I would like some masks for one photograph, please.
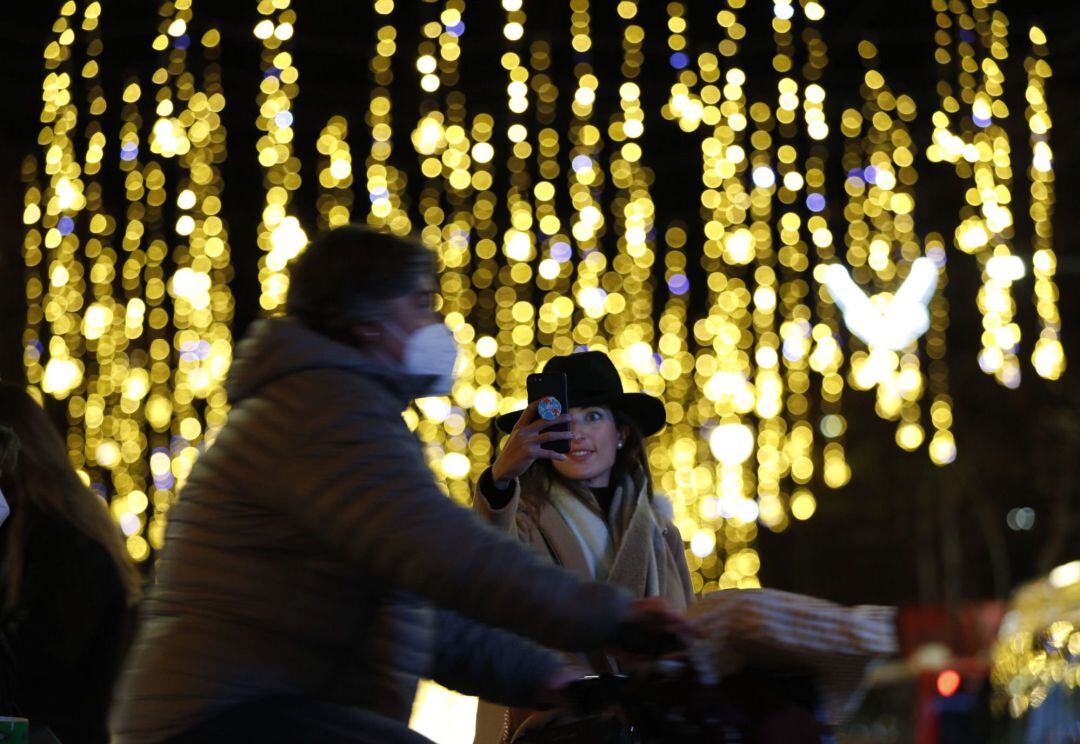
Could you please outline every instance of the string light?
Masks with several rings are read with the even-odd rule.
[[[1031,358],[1032,364],[1041,377],[1052,380],[1060,378],[1065,368],[1065,357],[1060,339],[1061,319],[1057,301],[1058,289],[1054,280],[1057,268],[1057,258],[1053,248],[1052,216],[1055,199],[1053,155],[1049,139],[1052,124],[1046,101],[1046,80],[1051,76],[1051,69],[1045,58],[1048,53],[1046,34],[1039,27],[1033,26],[1028,33],[1033,53],[1024,60],[1027,73],[1027,87],[1025,95],[1028,105],[1025,111],[1029,130],[1032,158],[1029,170],[1031,203],[1029,213],[1034,226],[1032,266],[1036,310],[1039,318],[1040,333]]]
[[[72,229],[86,202],[80,165],[76,160],[72,136],[77,120],[77,110],[71,89],[72,47],[75,38],[74,19],[78,4],[72,1],[63,4],[53,28],[55,38],[45,48],[46,74],[43,85],[42,129],[38,141],[44,150],[43,169],[46,180],[40,191],[32,185],[27,191],[24,221],[31,226],[24,242],[24,253],[28,267],[40,266],[41,276],[28,276],[28,297],[31,301],[27,338],[28,379],[33,384],[40,384],[43,391],[63,400],[83,384],[85,367],[80,358],[83,346],[78,311],[82,309],[84,284],[82,267],[75,258],[80,236]],[[33,302],[40,294],[42,315],[36,316]]]
[[[376,29],[375,52],[369,65],[373,84],[366,118],[371,134],[371,146],[366,161],[366,184],[370,208],[367,215],[367,222],[374,227],[387,229],[398,236],[411,233],[412,225],[407,213],[408,204],[405,193],[407,183],[406,174],[390,163],[394,148],[392,102],[389,89],[393,82],[392,62],[397,50],[397,30],[390,20],[395,7],[393,0],[373,0],[373,7],[382,25]]]
[[[641,103],[641,89],[637,82],[643,61],[642,47],[645,36],[644,28],[635,22],[638,12],[638,3],[626,0],[618,5],[617,12],[622,24],[622,80],[618,88],[620,111],[612,115],[608,128],[608,139],[613,143],[623,143],[612,150],[609,166],[610,183],[616,188],[611,203],[614,220],[616,254],[601,280],[608,314],[604,322],[614,361],[627,374],[630,388],[662,396],[664,386],[654,358],[654,337],[653,300],[656,290],[652,277],[655,258],[654,220],[656,210],[650,191],[653,173],[646,165],[641,139],[645,131],[645,118]]]
[[[810,486],[820,457],[822,478],[829,487],[843,486],[850,476],[843,450],[844,421],[839,411],[843,354],[836,338],[840,326],[827,293],[811,299],[809,244],[819,260],[832,258],[832,239],[824,216],[824,148],[813,144],[829,135],[823,116],[824,89],[816,82],[827,61],[824,45],[813,26],[824,14],[817,3],[803,3],[801,17],[789,3],[775,3],[771,25],[776,46],[777,104],[749,103],[744,95],[745,73],[731,64],[721,78],[719,59],[736,57],[747,30],[738,19],[745,3],[735,0],[716,14],[721,36],[717,52],[698,55],[694,71],[686,50],[684,6],[669,3],[670,63],[679,72],[662,113],[689,133],[707,125],[713,133],[702,140],[704,243],[702,263],[710,293],[708,317],[694,324],[696,388],[687,403],[693,428],[707,431],[711,453],[669,443],[684,460],[674,484],[693,483],[699,488],[679,490],[680,496],[697,502],[698,523],[690,519],[679,526],[690,538],[691,565],[701,572],[702,589],[755,586],[759,560],[751,546],[757,521],[773,530],[785,529],[790,515],[803,520],[813,514],[817,501]],[[802,37],[808,50],[802,83],[794,77],[794,21],[807,22]],[[821,373],[820,427],[811,422],[811,371]],[[800,162],[799,106],[811,147]],[[814,449],[817,427],[828,442],[821,454]],[[711,469],[692,467],[697,458],[715,463]],[[814,310],[822,310],[815,326]]]
[[[867,68],[861,89],[864,100],[862,110],[847,109],[842,116],[842,128],[848,140],[843,166],[848,175],[845,184],[849,197],[846,259],[856,281],[882,290],[873,297],[888,326],[904,340],[887,346],[869,337],[867,352],[855,351],[851,358],[851,384],[858,389],[875,389],[877,412],[882,418],[897,421],[896,442],[903,450],[916,450],[925,439],[919,402],[925,387],[916,341],[927,329],[919,315],[925,311],[916,305],[893,317],[893,305],[922,278],[913,269],[922,252],[914,224],[916,171],[913,166],[912,138],[907,125],[917,116],[914,102],[908,95],[895,95],[878,69],[877,48],[865,40],[859,44],[859,53]],[[897,329],[897,323],[912,323],[911,329]],[[936,256],[943,267],[945,254],[939,252]],[[939,269],[928,275],[932,281]]]
[[[518,0],[502,0],[505,17],[502,31],[507,50],[501,55],[501,66],[506,71],[507,113],[505,137],[507,178],[506,209],[507,221],[499,239],[503,265],[497,269],[492,308],[497,328],[494,337],[497,349],[495,357],[496,383],[503,396],[500,402],[501,411],[514,408],[524,399],[525,377],[537,367],[535,348],[535,309],[531,302],[531,286],[534,276],[532,265],[537,254],[535,222],[532,200],[532,179],[527,163],[533,152],[532,136],[529,127],[529,65],[523,36],[527,16]]]
[[[684,5],[672,2],[668,7],[672,67],[680,70],[666,109],[684,131],[694,132],[702,122],[713,128],[712,135],[701,143],[703,191],[701,200],[705,239],[701,260],[709,292],[709,317],[693,324],[696,358],[690,371],[695,387],[687,392],[687,421],[690,436],[671,443],[674,478],[664,478],[664,483],[674,481],[697,502],[696,518],[679,525],[689,544],[689,559],[705,591],[732,584],[731,575],[725,576],[721,556],[735,556],[753,536],[754,518],[746,514],[736,522],[735,509],[746,503],[744,473],[752,473],[748,464],[751,453],[727,445],[754,436],[739,417],[753,408],[753,389],[737,352],[742,333],[739,322],[748,322],[741,280],[728,282],[721,267],[721,252],[732,263],[748,263],[753,257],[750,232],[738,226],[746,221],[744,191],[737,173],[746,169],[741,140],[745,125],[745,100],[740,86],[745,77],[736,67],[728,70],[723,114],[728,120],[721,124],[718,90],[719,67],[711,53],[699,57],[698,72],[706,85],[699,96],[695,88],[699,74],[686,68]],[[711,423],[712,454],[697,433]],[[734,13],[721,11],[717,22],[734,25]]]
[[[164,59],[152,78],[157,87],[155,115],[144,173],[145,188],[141,205],[137,191],[130,194],[129,218],[141,213],[152,237],[146,250],[145,293],[150,310],[145,335],[151,361],[150,370],[135,370],[125,383],[123,395],[112,415],[132,414],[150,430],[139,462],[150,465],[145,488],[126,493],[114,474],[113,510],[122,525],[145,522],[146,545],[137,534],[128,534],[129,551],[140,560],[163,545],[166,516],[204,445],[210,443],[225,420],[227,405],[222,386],[231,361],[233,301],[228,285],[232,272],[227,228],[221,217],[222,174],[218,165],[225,157],[225,130],[220,118],[225,105],[218,64],[220,33],[209,27],[199,41],[205,60],[201,87],[186,67],[194,26],[190,1],[162,4],[159,32],[152,45]],[[164,223],[166,174],[175,159],[174,221],[170,231]],[[140,306],[131,299],[125,333],[136,336]],[[127,149],[138,163],[137,141],[129,139],[136,147]],[[172,317],[166,309],[164,294],[171,296]],[[169,121],[168,136],[155,137],[166,129],[162,122]]]
[[[473,184],[470,134],[466,116],[464,96],[452,89],[458,78],[457,70],[465,7],[464,0],[447,0],[436,20],[424,23],[417,67],[421,76],[421,117],[412,137],[425,180],[418,206],[425,224],[420,237],[439,258],[440,309],[463,350],[463,359],[452,399],[432,398],[417,401],[417,431],[425,446],[429,463],[451,497],[464,504],[471,496],[470,487],[490,459],[490,449],[482,446],[486,437],[473,435],[465,406],[475,401],[475,366],[468,361],[476,356],[474,327],[468,322],[475,302],[469,275]],[[490,174],[477,180],[482,185],[490,185]],[[483,465],[477,452],[488,456]]]
[[[223,386],[232,358],[231,328],[235,303],[228,285],[232,278],[228,228],[221,216],[222,203],[222,173],[218,164],[225,160],[226,131],[220,118],[225,106],[220,66],[216,63],[220,50],[220,33],[213,26],[204,32],[199,43],[205,60],[201,90],[195,86],[193,76],[182,67],[177,79],[178,99],[185,107],[180,114],[191,148],[178,158],[179,172],[175,201],[180,213],[174,228],[179,236],[173,250],[174,272],[168,289],[173,300],[175,334],[172,339],[174,372],[170,450],[173,455],[174,493],[179,493],[201,448],[213,442],[226,417],[227,403]],[[190,41],[176,34],[179,19],[191,29],[190,3],[174,2],[174,9],[181,17],[171,19],[167,34],[176,37],[170,55],[170,70],[187,57]],[[159,550],[163,546],[166,509],[161,508],[159,495],[155,495],[155,515],[148,530],[152,547]]]
[[[496,197],[492,191],[495,148],[490,144],[494,134],[494,119],[488,114],[474,115],[469,138],[472,143],[470,153],[472,170],[471,183],[474,193],[471,203],[464,201],[456,219],[455,252],[453,261],[463,276],[468,273],[471,258],[471,276],[472,292],[468,294],[465,313],[472,336],[467,346],[466,362],[461,371],[461,378],[455,386],[454,400],[468,412],[471,433],[467,445],[471,463],[471,473],[479,474],[491,462],[494,446],[492,419],[499,413],[500,393],[494,385],[496,379],[495,358],[500,349],[493,334],[494,322],[491,311],[495,306],[495,286],[498,273],[495,214]]]
[[[324,230],[345,225],[350,222],[353,199],[352,185],[353,181],[352,160],[350,148],[347,140],[348,128],[348,121],[343,116],[332,116],[322,130],[316,144],[316,149],[321,154],[318,180],[320,193],[317,203],[320,228]]]
[[[102,51],[99,27],[101,5],[95,2],[85,6],[79,29],[75,29],[76,2],[65,3],[53,28],[59,37],[45,48],[46,69],[63,71],[50,73],[45,77],[40,144],[45,147],[45,171],[51,178],[41,198],[44,210],[33,203],[35,188],[28,189],[26,219],[29,225],[38,218],[43,229],[48,289],[44,294],[44,319],[50,322],[47,332],[34,322],[42,283],[35,268],[41,265],[38,238],[40,233],[31,227],[26,237],[27,286],[31,315],[26,333],[29,382],[41,384],[34,392],[68,400],[68,442],[71,458],[83,479],[102,497],[106,497],[107,476],[94,465],[122,470],[122,462],[139,460],[138,434],[106,414],[104,402],[124,376],[124,364],[116,364],[115,307],[110,285],[115,257],[107,238],[114,226],[103,212],[101,186],[98,180],[105,144],[99,120],[106,107],[99,80],[98,58]],[[80,168],[73,135],[80,110],[71,93],[71,71],[76,67],[70,51],[77,40],[76,30],[86,37],[87,62],[81,68],[87,91],[86,156]],[[136,558],[143,557],[145,542],[138,535],[128,541]],[[42,369],[40,365],[43,337],[48,339],[48,360]],[[137,521],[123,525],[126,533],[137,532],[141,525]],[[115,474],[118,487],[127,487],[125,472]],[[89,272],[79,256],[80,252],[88,259]],[[121,433],[132,438],[129,442],[116,436]]]
[[[949,373],[947,359],[947,333],[949,318],[949,304],[944,292],[948,282],[945,259],[946,254],[945,239],[938,233],[932,232],[926,235],[925,252],[939,267],[938,284],[930,304],[930,325],[925,342],[926,355],[929,359],[928,380],[928,389],[931,396],[930,417],[934,432],[928,447],[928,454],[934,464],[942,466],[952,463],[957,456],[957,446],[951,429],[953,421],[952,400],[949,394]]]
[[[503,0],[500,51],[507,95],[504,111],[472,111],[459,83],[467,19],[465,0],[423,3],[414,70],[420,106],[416,122],[395,122],[391,92],[399,47],[393,0],[374,0],[374,50],[364,122],[330,116],[315,141],[318,226],[328,228],[357,219],[404,236],[417,226],[439,272],[438,306],[464,352],[453,394],[421,401],[406,414],[447,494],[463,502],[497,446],[491,419],[522,404],[526,377],[554,355],[591,347],[609,352],[628,387],[664,398],[669,426],[649,444],[648,457],[660,489],[672,495],[696,590],[758,585],[757,525],[778,531],[815,513],[820,487],[839,488],[849,481],[842,402],[845,383],[875,391],[877,412],[897,423],[897,444],[909,450],[924,445],[939,466],[955,459],[945,340],[948,318],[945,238],[915,234],[914,101],[887,86],[872,45],[864,44],[863,107],[843,112],[847,208],[834,214],[826,185],[825,44],[818,29],[825,7],[811,0],[773,0],[771,18],[773,99],[752,100],[740,57],[748,33],[745,0],[726,0],[716,12],[709,48],[694,48],[686,3],[667,3],[665,60],[674,77],[661,112],[701,156],[700,225],[658,219],[645,139],[650,114],[641,85],[646,31],[636,0],[597,10],[588,0],[570,0],[571,89],[560,91],[551,72],[554,52],[548,40],[532,39],[523,2]],[[221,35],[211,27],[196,42],[206,59],[200,84],[188,67],[196,23],[190,0],[163,3],[153,47],[162,60],[150,79],[124,81],[116,156],[101,125],[99,3],[64,2],[46,51],[40,158],[23,166],[27,319],[23,356],[35,391],[67,400],[71,457],[112,508],[139,560],[160,547],[167,513],[194,460],[225,419],[224,375],[232,355],[229,238],[221,213],[225,130],[218,53]],[[991,0],[934,0],[939,30],[935,55],[943,76],[929,160],[949,163],[968,186],[968,205],[950,242],[975,256],[984,275],[978,301],[986,321],[980,363],[1007,386],[1019,383],[1019,333],[1011,286],[1028,267],[1012,249],[1011,168],[1003,92],[1008,22]],[[261,47],[257,156],[263,169],[265,197],[258,230],[260,307],[279,313],[288,287],[288,264],[308,242],[296,202],[303,149],[293,142],[298,73],[290,50],[297,20],[288,0],[261,0],[254,34]],[[1040,332],[1031,361],[1040,375],[1054,380],[1064,369],[1050,220],[1054,201],[1045,33],[1034,27],[1026,66],[1035,293]],[[901,344],[855,343],[849,357],[842,339],[866,330],[844,317],[827,283],[839,271],[881,317],[904,290],[924,281]],[[594,26],[616,22],[622,50],[618,73],[603,81],[594,62]],[[110,213],[101,190],[102,173],[114,163],[124,178],[123,216]],[[354,204],[356,132],[364,133],[364,203]],[[410,192],[400,157],[403,130],[422,178]],[[72,101],[75,73],[85,80],[86,104]],[[830,225],[844,224],[845,248],[838,256]],[[87,55],[77,66],[70,52],[82,33]],[[707,301],[698,317],[690,295]]]
[[[711,472],[705,468],[695,469],[693,465],[697,452],[694,429],[687,420],[687,406],[693,387],[693,381],[688,373],[694,366],[694,356],[689,352],[688,316],[689,283],[685,248],[689,237],[684,224],[676,222],[669,226],[663,235],[666,247],[664,277],[669,292],[657,326],[661,334],[657,347],[660,356],[659,371],[665,383],[665,406],[668,425],[656,438],[648,453],[649,463],[659,486],[674,502],[676,523],[682,534],[691,536],[691,541],[698,533],[699,523],[703,523],[700,541],[715,540],[715,531],[718,515],[714,507],[715,497],[705,496],[711,485]],[[705,580],[701,571],[703,560],[711,551],[704,551],[701,558],[692,550],[686,550],[686,556],[695,592],[703,590]]]
[[[535,41],[531,49],[531,65],[534,72],[531,83],[534,95],[536,119],[540,126],[535,153],[536,171],[539,177],[533,188],[533,195],[540,242],[539,257],[536,274],[536,286],[544,294],[537,310],[537,336],[539,346],[553,349],[556,354],[568,354],[573,348],[571,329],[574,302],[570,299],[573,278],[572,241],[557,210],[557,196],[560,192],[560,152],[562,145],[559,132],[554,126],[558,89],[547,73],[552,61],[551,51],[546,41]],[[573,182],[577,171],[571,161],[571,171],[566,175]]]
[[[974,255],[983,271],[983,283],[977,298],[984,325],[979,362],[981,368],[1008,388],[1018,387],[1021,377],[1017,351],[1021,338],[1020,326],[1013,321],[1016,310],[1011,283],[1022,275],[1022,264],[1009,247],[1014,232],[1011,205],[1012,170],[1008,134],[998,122],[1009,114],[1004,98],[1004,73],[1001,65],[1008,57],[1007,37],[1008,23],[1002,11],[992,10],[996,0],[953,1],[934,0],[938,28],[935,56],[940,72],[941,106],[933,115],[934,132],[926,153],[929,161],[952,163],[958,176],[972,185],[966,192],[968,205],[962,209],[954,240],[959,250]],[[956,97],[953,83],[954,55],[958,58],[960,72],[955,77],[960,97]],[[955,54],[949,47],[955,40]]]
[[[464,362],[459,369],[460,388],[456,389],[451,413],[443,423],[440,435],[444,441],[441,465],[451,497],[462,503],[468,503],[472,495],[472,485],[491,461],[490,417],[496,412],[498,396],[488,385],[492,379],[490,366],[481,371],[467,360],[477,358],[476,344],[475,309],[477,299],[472,280],[472,252],[475,205],[482,199],[485,206],[494,202],[487,193],[493,184],[490,161],[480,164],[473,162],[477,143],[488,143],[493,127],[488,115],[474,116],[470,125],[464,94],[456,90],[466,8],[465,0],[448,0],[439,15],[439,55],[440,83],[447,91],[443,106],[447,123],[447,145],[440,158],[445,218],[442,222],[439,242],[443,311],[459,345],[463,348]],[[480,397],[479,416],[471,417],[468,408],[475,403],[478,389]]]
[[[777,284],[772,295],[760,288],[755,291],[755,304],[760,312],[773,303],[779,316],[779,347],[771,353],[777,353],[783,389],[782,409],[787,416],[774,415],[759,434],[759,451],[758,496],[761,522],[770,529],[781,530],[787,527],[789,510],[800,518],[811,516],[816,502],[810,484],[815,473],[814,448],[815,429],[810,420],[810,398],[809,356],[812,334],[811,311],[806,302],[810,289],[805,277],[810,267],[807,244],[798,230],[803,220],[798,199],[806,180],[798,167],[799,127],[797,123],[801,96],[807,95],[807,88],[790,75],[796,53],[792,19],[783,17],[787,11],[782,11],[771,21],[777,53],[774,57],[774,68],[781,76],[777,83],[778,99],[773,111],[775,148],[768,164],[775,185],[774,198],[780,244],[770,262]],[[788,477],[794,490],[789,493],[781,484]],[[771,485],[767,492],[760,487],[763,479]],[[755,273],[767,274],[760,266]],[[764,361],[771,361],[771,354],[766,354]]]
[[[842,323],[831,296],[824,286],[820,271],[836,259],[832,234],[828,227],[832,212],[827,197],[825,171],[828,149],[823,144],[830,132],[823,113],[827,90],[819,83],[828,61],[827,46],[817,29],[810,24],[803,34],[809,56],[801,71],[807,83],[803,100],[803,119],[806,132],[812,142],[804,165],[805,195],[804,202],[808,215],[803,224],[817,260],[813,275],[818,286],[813,298],[813,310],[818,320],[811,329],[812,349],[808,358],[809,367],[816,375],[820,417],[817,428],[823,439],[821,471],[822,479],[827,487],[835,489],[847,484],[851,476],[845,453],[844,439],[847,423],[842,413],[844,349],[840,342]],[[802,491],[792,495],[790,509],[793,517],[802,520],[812,517],[818,503],[811,492]],[[803,12],[809,21],[821,20],[825,11],[815,3],[802,2]]]
[[[574,211],[570,218],[570,231],[578,260],[573,268],[577,271],[569,291],[577,306],[577,311],[567,303],[561,303],[561,311],[572,318],[571,343],[577,346],[586,346],[602,337],[600,324],[607,312],[607,291],[601,286],[600,279],[608,264],[606,255],[600,248],[600,240],[607,228],[602,202],[598,198],[606,182],[606,175],[601,165],[602,133],[593,120],[599,82],[592,65],[591,9],[589,0],[571,0],[571,45],[580,59],[574,66],[575,87],[571,104],[572,117],[569,132],[571,173],[568,173],[570,199]]]
[[[151,44],[164,60],[151,79],[157,90],[145,151],[140,152],[143,121],[138,108],[143,88],[131,79],[123,89],[118,158],[127,203],[123,232],[102,198],[101,170],[110,160],[100,118],[107,106],[99,80],[101,3],[86,4],[79,30],[85,37],[86,140],[81,167],[71,133],[79,116],[68,71],[46,75],[42,138],[50,183],[42,194],[32,182],[27,192],[25,252],[29,309],[26,351],[28,378],[35,391],[67,400],[70,457],[90,486],[109,501],[134,560],[143,561],[162,543],[165,517],[201,448],[225,421],[225,395],[220,389],[231,358],[232,299],[226,285],[232,272],[226,228],[219,217],[224,136],[219,114],[225,105],[215,58],[219,35],[212,28],[202,39],[206,59],[202,91],[185,65],[192,23],[191,0],[162,4],[159,32]],[[65,3],[55,27],[59,38],[45,49],[48,70],[75,67],[69,51],[75,40],[76,2]],[[165,228],[167,165],[176,159],[175,225]],[[42,365],[43,337],[48,337],[48,360]],[[49,291],[37,274],[47,267]],[[50,255],[40,256],[42,243]]]
[[[299,91],[298,80],[299,74],[288,49],[295,32],[296,12],[290,9],[290,0],[259,0],[258,11],[263,18],[254,27],[254,34],[261,44],[262,79],[257,99],[259,111],[256,121],[256,128],[265,133],[257,142],[258,160],[263,169],[266,196],[257,238],[258,247],[267,254],[259,260],[260,308],[269,313],[281,312],[288,289],[287,265],[307,246],[307,236],[298,219],[289,212],[294,193],[300,186],[300,159],[293,154],[293,116],[292,103]]]

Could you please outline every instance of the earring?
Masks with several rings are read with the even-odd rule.
[[[623,443],[622,441],[618,441],[617,444],[617,449],[620,450],[623,448]]]

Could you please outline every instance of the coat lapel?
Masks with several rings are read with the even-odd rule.
[[[659,574],[661,567],[666,567],[666,551],[661,530],[652,513],[652,507],[644,493],[636,493],[637,498],[631,499],[626,503],[619,503],[620,499],[616,498],[612,512],[617,521],[612,526],[613,531],[618,530],[619,536],[616,555],[608,580],[623,586],[635,595],[644,597],[661,595],[663,589]],[[620,489],[622,498],[634,493],[628,482]]]

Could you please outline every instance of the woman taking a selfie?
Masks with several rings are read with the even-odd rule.
[[[473,507],[491,523],[527,545],[553,563],[593,579],[621,585],[639,598],[662,597],[676,610],[684,611],[694,598],[682,538],[672,522],[672,506],[665,497],[654,492],[643,440],[663,428],[666,414],[661,400],[643,393],[625,393],[613,362],[601,351],[590,351],[552,358],[543,372],[566,374],[569,411],[546,419],[540,416],[541,401],[531,401],[527,409],[498,417],[496,427],[510,435],[494,464],[480,477]],[[499,741],[499,731],[508,742],[531,712],[501,709],[482,703],[478,719],[477,744]],[[585,660],[594,672],[612,671],[612,663],[603,656]],[[569,440],[569,453],[563,454],[544,447],[546,443]],[[569,424],[569,431],[544,431],[558,424]],[[548,405],[543,405],[545,415],[552,415]]]

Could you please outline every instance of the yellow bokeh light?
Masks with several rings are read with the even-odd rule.
[[[796,519],[804,521],[812,517],[815,512],[817,507],[817,503],[812,493],[804,489],[800,489],[793,494],[791,498],[790,508],[792,514]]]
[[[750,428],[743,424],[737,423],[725,423],[715,427],[709,437],[709,445],[714,456],[718,461],[730,465],[738,465],[749,459],[754,447],[754,435]]]

